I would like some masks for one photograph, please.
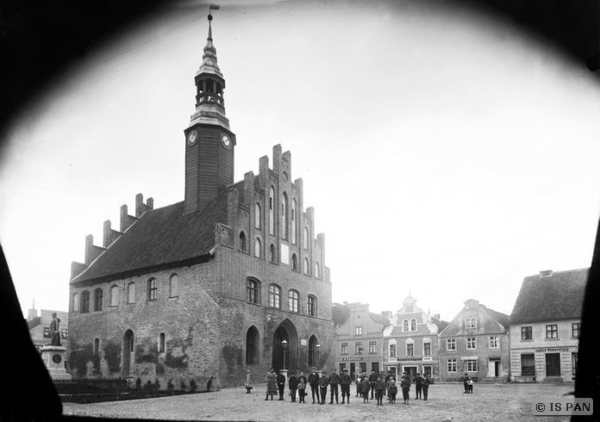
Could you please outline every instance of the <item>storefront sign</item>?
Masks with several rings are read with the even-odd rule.
[[[402,357],[398,359],[401,361],[420,361],[423,359],[420,357]]]
[[[535,349],[536,354],[537,353],[552,352],[566,352],[570,351],[570,348],[568,347],[556,347],[552,348],[541,348]]]
[[[345,361],[362,361],[365,359],[362,357],[346,357],[348,358],[343,358],[340,360]]]
[[[397,363],[397,358],[395,357],[390,357],[388,361],[391,363]]]
[[[425,361],[431,361],[434,359],[430,356],[426,356],[425,358],[424,356],[422,360]]]

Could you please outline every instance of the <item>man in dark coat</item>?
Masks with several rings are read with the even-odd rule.
[[[288,381],[288,386],[290,390],[291,401],[294,402],[296,401],[296,391],[298,387],[298,379],[295,375],[295,373],[292,373],[289,378]]]
[[[463,378],[464,392],[464,393],[468,393],[468,382],[470,378],[469,378],[467,373],[465,373]]]
[[[425,402],[428,398],[428,391],[430,383],[431,382],[429,376],[427,375],[425,375],[422,385],[423,399]]]
[[[321,405],[325,404],[326,397],[327,393],[327,387],[329,383],[329,379],[326,375],[326,371],[323,371],[321,376],[319,379],[318,383],[320,391],[321,400],[320,403]]]
[[[375,391],[376,384],[378,379],[378,375],[377,374],[373,369],[369,377],[370,388],[371,394],[371,399],[373,399]]]
[[[281,370],[280,370],[276,378],[277,385],[279,393],[279,399],[280,401],[284,400],[284,394],[286,377],[283,374]]]
[[[345,404],[345,399],[347,396],[347,402],[349,405],[350,391],[350,386],[352,382],[352,380],[346,368],[344,368],[341,375],[340,380],[342,399],[342,404]]]
[[[416,392],[416,396],[415,399],[423,398],[422,397],[422,386],[424,379],[419,372],[418,374],[417,372],[415,379],[414,378]]]
[[[333,404],[333,399],[335,394],[335,398],[336,404],[339,404],[338,395],[338,385],[341,381],[340,377],[336,372],[334,368],[330,377],[329,376],[330,394],[330,404]]]
[[[320,403],[320,398],[318,389],[319,377],[318,373],[317,373],[315,368],[312,368],[311,374],[309,375],[308,382],[311,388],[311,389],[313,404],[315,403],[315,394],[317,398],[317,403],[321,404]]]

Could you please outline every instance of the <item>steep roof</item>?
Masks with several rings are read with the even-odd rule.
[[[29,331],[30,330],[41,324],[41,316],[40,318],[39,316],[27,321],[28,327]]]
[[[159,209],[147,211],[84,271],[72,280],[78,282],[102,279],[115,279],[134,274],[143,270],[201,257],[208,254],[215,244],[215,223],[226,223],[227,215],[227,191],[223,191],[203,210],[199,212],[184,214],[184,202],[179,202]]]
[[[502,313],[486,307],[487,306],[481,305],[489,315],[499,323],[505,328],[509,328],[509,319],[510,319],[509,315]]]
[[[438,328],[438,333],[441,333],[449,324],[450,323],[434,317],[433,316],[431,320]]]
[[[385,316],[381,314],[377,314],[375,313],[369,312],[369,316],[373,322],[374,321],[376,323],[381,324],[385,327],[389,325],[390,325],[390,323],[389,319]]]
[[[588,269],[582,269],[572,270],[525,277],[510,318],[510,324],[581,318],[584,295],[588,273]]]

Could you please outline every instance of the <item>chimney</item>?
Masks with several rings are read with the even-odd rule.
[[[128,214],[128,209],[127,205],[122,205],[120,209],[120,232],[123,233],[139,218],[137,218]]]
[[[553,273],[553,271],[551,270],[542,270],[541,272],[540,270],[539,277],[541,278],[548,277],[552,277]]]

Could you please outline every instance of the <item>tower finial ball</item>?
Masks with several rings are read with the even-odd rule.
[[[213,18],[211,14],[208,15],[208,20],[211,21],[212,21]]]

